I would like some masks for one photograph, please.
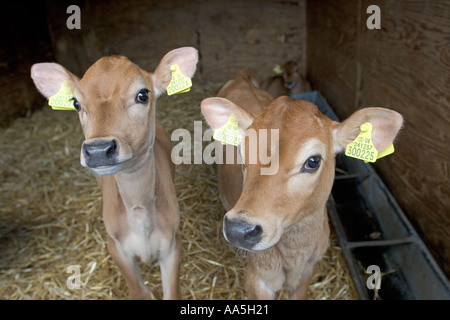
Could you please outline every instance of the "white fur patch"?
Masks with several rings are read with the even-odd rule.
[[[125,251],[133,255],[141,258],[143,262],[148,262],[152,256],[156,252],[155,245],[150,243],[150,232],[151,232],[149,216],[145,208],[140,206],[135,206],[127,216],[129,225],[131,230],[125,237],[122,242],[122,245]]]
[[[259,295],[263,297],[266,297],[266,295],[268,299],[274,299],[275,297],[275,292],[266,282],[261,279],[258,279],[258,289],[262,292],[259,292]]]

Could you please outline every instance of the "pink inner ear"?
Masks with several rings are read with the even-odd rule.
[[[380,152],[387,148],[392,141],[393,141],[401,128],[403,121],[402,117],[398,114],[392,114],[392,117],[389,119],[382,119],[384,120],[379,119],[371,121],[373,128],[372,135],[372,139],[375,149]]]
[[[380,152],[387,148],[397,135],[403,123],[403,119],[401,115],[395,111],[383,108],[363,108],[365,109],[358,110],[342,123],[338,125],[334,131],[335,149],[338,153],[344,149],[345,149],[346,145],[355,139],[358,135],[360,131],[360,125],[365,122],[369,122],[373,125],[372,140],[375,148]]]
[[[245,131],[249,127],[253,121],[253,116],[249,113],[239,106],[228,100],[224,98],[218,97],[208,98],[203,100],[201,106],[202,112],[211,128],[217,129],[225,125],[229,118],[232,112],[236,115],[238,123],[240,128]]]
[[[153,79],[157,90],[158,95],[165,91],[170,82],[171,78],[171,73],[170,66],[175,64],[179,66],[182,73],[186,76],[190,78],[194,76],[196,69],[196,65],[198,61],[198,53],[196,49],[191,47],[184,47],[173,50],[168,53],[162,58],[153,75]]]
[[[70,80],[68,74],[61,66],[55,63],[41,63],[37,64],[34,64],[31,69],[31,76],[37,88],[45,97],[49,98],[57,93],[59,90],[63,81]]]
[[[229,107],[217,98],[209,98],[202,101],[201,106],[201,110],[206,120],[212,129],[218,129],[223,126],[227,122],[232,111]]]
[[[179,65],[180,67],[180,71],[186,76],[190,78],[194,76],[196,69],[196,65],[198,61],[198,55],[197,50],[196,50],[192,48],[180,48],[181,52],[181,57],[182,57],[178,63],[174,63]]]

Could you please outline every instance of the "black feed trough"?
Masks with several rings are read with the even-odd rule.
[[[327,204],[330,220],[335,229],[348,267],[360,299],[372,299],[376,296],[385,300],[438,299],[450,299],[450,284],[419,236],[393,197],[371,165],[362,161],[339,154],[336,160],[336,175],[333,189]],[[340,121],[319,91],[314,91],[291,96],[295,98],[314,102],[323,113],[333,120]],[[367,270],[370,266],[376,266],[380,270],[381,280],[379,290],[371,289],[375,283],[375,274],[373,270]]]

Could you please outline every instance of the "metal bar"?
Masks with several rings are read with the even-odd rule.
[[[367,241],[347,242],[345,245],[349,248],[366,247],[387,246],[406,244],[417,242],[415,237],[406,237],[404,238],[388,240],[379,240]]]
[[[346,262],[349,272],[351,275],[355,289],[358,295],[361,300],[370,300],[366,289],[360,278],[359,273],[359,267],[353,257],[349,247],[346,245],[348,244],[343,226],[338,216],[333,196],[330,194],[327,204],[327,208],[328,214],[336,232],[342,251],[342,253]]]

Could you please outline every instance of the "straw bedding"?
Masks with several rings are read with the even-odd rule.
[[[0,299],[126,299],[128,294],[125,282],[118,268],[112,261],[106,249],[106,232],[103,224],[101,210],[101,193],[93,175],[79,164],[79,154],[83,136],[76,113],[71,111],[52,111],[48,106],[29,117],[18,119],[8,128],[0,130]],[[184,254],[180,277],[182,295],[184,299],[246,299],[243,287],[244,254],[237,251],[223,239],[221,223],[224,212],[218,196],[216,170],[215,166],[203,164],[182,164],[177,166],[175,185],[178,195],[181,213],[180,234],[183,242]],[[318,266],[309,291],[309,299],[357,299],[356,294],[335,235],[332,234],[328,251]],[[193,132],[193,121],[203,120],[199,107],[202,99],[215,95],[221,85],[216,83],[195,84],[190,93],[160,98],[157,104],[157,115],[170,134],[175,128],[185,128]],[[142,274],[155,299],[162,297],[159,267],[155,261],[147,265],[140,263]],[[67,267],[78,264],[81,272],[81,289],[69,289],[66,282],[71,273],[67,273]],[[287,298],[286,292],[281,292],[277,298]],[[208,127],[203,121],[203,131]]]

